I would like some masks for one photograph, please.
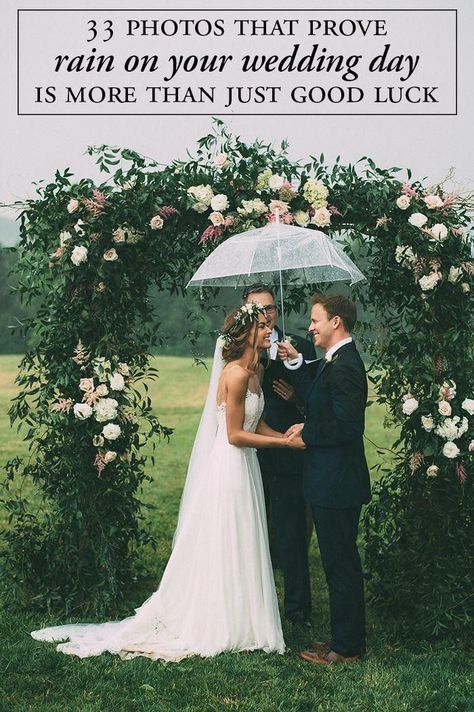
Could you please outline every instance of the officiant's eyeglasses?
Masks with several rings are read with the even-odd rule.
[[[274,304],[269,304],[267,305],[263,305],[266,312],[270,313],[270,314],[275,312],[277,308],[278,307]]]

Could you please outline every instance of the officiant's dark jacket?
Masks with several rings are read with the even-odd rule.
[[[303,452],[299,451],[279,448],[259,449],[258,454],[264,484],[267,515],[269,517],[272,558],[277,560],[283,572],[285,593],[284,600],[285,614],[290,617],[301,614],[304,618],[308,618],[311,608],[311,601],[307,549],[306,507],[302,491]],[[263,418],[269,426],[280,432],[284,432],[292,425],[303,420],[302,412],[296,404],[283,399],[273,391],[273,380],[282,379],[289,383],[289,371],[279,359],[269,360],[264,353],[261,363],[264,367],[263,388],[265,400]],[[297,348],[308,360],[315,358],[314,347],[310,341],[298,336],[291,336]],[[282,330],[277,329],[279,340],[283,338]]]
[[[304,455],[304,492],[306,500],[317,506],[341,509],[358,507],[370,500],[370,485],[369,472],[364,452],[363,438],[367,397],[367,381],[363,362],[353,342],[340,346],[329,363],[322,359],[312,364],[304,364],[298,371],[290,372],[296,376],[294,382],[298,396],[305,399],[306,420],[301,436],[308,447]]]
[[[280,397],[273,389],[274,380],[282,379],[290,383],[289,372],[280,359],[268,360],[265,353],[262,357],[261,362],[264,367],[263,388],[265,402],[263,418],[268,425],[279,432],[284,432],[292,425],[302,421],[302,414],[295,403],[289,402]],[[311,342],[299,336],[291,335],[292,342],[297,350],[302,354],[304,359],[309,360],[315,359],[315,350]],[[279,448],[277,453],[283,469],[286,462],[293,467],[295,462],[302,462],[300,452]],[[280,341],[284,335],[279,328],[275,327]],[[261,450],[259,454],[265,455],[265,450]]]

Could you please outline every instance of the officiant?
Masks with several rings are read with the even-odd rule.
[[[273,553],[283,574],[284,582],[284,615],[293,623],[310,624],[311,598],[308,563],[308,532],[305,502],[302,491],[303,452],[278,449],[258,450],[258,457],[262,473],[269,526],[269,535],[272,542]],[[263,387],[265,406],[262,417],[269,426],[284,433],[290,426],[301,421],[302,407],[297,401],[292,387],[288,384],[287,371],[278,356],[277,342],[283,338],[283,333],[276,323],[278,313],[273,290],[267,285],[258,283],[249,286],[243,291],[242,302],[258,302],[265,307],[268,326],[273,329],[270,336],[271,346],[267,353],[262,355],[262,364],[264,368]],[[297,335],[291,335],[292,341],[307,361],[315,358],[314,347],[310,342]]]

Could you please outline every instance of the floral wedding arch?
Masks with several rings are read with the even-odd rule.
[[[331,236],[344,234],[345,248],[369,278],[353,294],[372,315],[365,347],[374,359],[370,373],[380,401],[387,405],[387,425],[397,426],[394,459],[375,485],[375,496],[365,515],[366,565],[373,604],[386,612],[402,613],[411,630],[430,635],[467,627],[470,593],[468,548],[472,542],[474,454],[474,399],[472,321],[474,263],[468,238],[470,199],[415,181],[398,179],[400,168],[380,169],[367,157],[355,165],[325,165],[323,154],[303,165],[288,160],[285,143],[278,149],[258,141],[249,145],[229,134],[218,119],[211,133],[198,141],[195,157],[163,167],[131,151],[104,146],[88,149],[109,178],[98,187],[90,180],[73,181],[70,171],[57,172],[53,183],[38,183],[37,198],[19,206],[21,226],[17,280],[21,299],[35,306],[35,315],[24,327],[32,345],[23,359],[17,382],[21,389],[11,408],[11,419],[24,426],[32,455],[8,462],[3,501],[11,517],[4,535],[4,576],[12,601],[42,608],[100,614],[115,607],[131,577],[138,547],[151,539],[141,524],[139,490],[146,477],[144,445],[171,434],[155,416],[143,383],[155,374],[147,353],[158,337],[154,312],[148,300],[149,286],[181,293],[194,270],[215,246],[232,234],[266,224],[279,211],[284,222],[318,227]],[[30,477],[43,493],[46,506],[37,513],[15,484],[23,476]],[[291,309],[305,303],[315,284],[288,290],[287,303]]]

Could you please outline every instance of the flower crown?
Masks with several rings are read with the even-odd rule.
[[[257,319],[259,314],[265,313],[265,307],[260,303],[249,302],[240,307],[234,317],[234,324],[225,332],[220,334],[220,337],[225,345],[227,346],[234,342],[233,332],[237,331],[239,327],[248,322],[250,323]]]

